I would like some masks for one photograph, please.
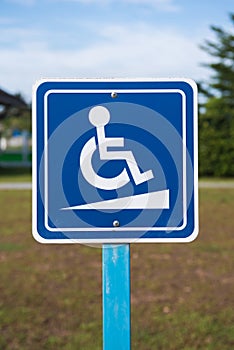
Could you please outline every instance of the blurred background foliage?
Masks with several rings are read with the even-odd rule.
[[[4,112],[4,120],[3,118],[1,122],[2,124],[2,132],[3,136],[7,136],[7,137],[11,136],[11,135],[14,130],[18,130],[19,132],[26,131],[30,134],[31,134],[32,125],[31,108],[31,104],[27,104],[23,97],[19,92],[15,96],[25,103],[25,105],[23,108],[11,107],[7,108]]]
[[[204,45],[200,47],[209,54],[211,58],[211,63],[206,65],[211,69],[212,73],[210,82],[202,82],[200,85],[200,92],[204,98],[204,103],[200,104],[199,123],[199,172],[200,176],[208,176],[227,177],[234,176],[234,84],[234,33],[226,31],[221,28],[211,25],[211,29],[215,35],[216,39],[215,41],[206,40]],[[230,20],[233,27],[234,24],[234,14],[230,14]]]

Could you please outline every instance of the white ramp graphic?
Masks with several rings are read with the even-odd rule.
[[[81,205],[63,208],[60,210],[76,210],[93,209],[97,210],[102,209],[106,210],[111,209],[169,209],[169,190],[162,190],[164,191],[159,191],[131,196],[114,199],[103,201]]]

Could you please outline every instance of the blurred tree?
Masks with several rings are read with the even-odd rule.
[[[21,100],[25,102],[25,107],[19,107],[21,108],[13,107],[9,107],[5,110],[4,115],[4,119],[2,120],[3,130],[3,134],[7,135],[11,134],[13,130],[17,130],[21,131],[25,130],[31,133],[31,106],[27,104],[26,103],[23,97],[20,93],[15,94],[15,96]]]
[[[223,30],[215,26],[210,26],[216,36],[216,42],[206,40],[202,48],[215,59],[212,63],[206,65],[214,71],[210,83],[201,85],[201,91],[206,97],[206,101],[200,110],[199,123],[199,169],[200,175],[219,176],[234,176],[234,86],[234,34]],[[234,14],[230,14],[232,25],[234,25]]]

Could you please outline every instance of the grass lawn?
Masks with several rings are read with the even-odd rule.
[[[14,168],[6,168],[0,167],[0,183],[9,182],[31,182],[32,178],[31,173],[31,168],[22,168],[18,167]]]
[[[225,177],[227,178],[219,177],[221,178],[213,177],[200,177],[199,179],[200,181],[209,182],[216,182],[218,183],[223,182],[221,183],[228,182],[226,183],[234,182],[234,178],[232,177]]]
[[[188,244],[135,244],[131,246],[132,330],[132,350],[231,350],[234,345],[234,297],[233,293],[234,283],[234,260],[233,256],[234,244],[234,189],[200,189],[200,234],[195,242]],[[0,225],[1,229],[0,248],[0,349],[9,350],[61,350],[91,350],[102,349],[101,258],[101,250],[81,245],[40,245],[31,237],[31,191],[0,191]]]

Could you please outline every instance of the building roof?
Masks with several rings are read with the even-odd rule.
[[[0,90],[0,105],[2,105],[8,107],[16,107],[21,108],[19,107],[24,107],[26,106],[25,102],[20,99],[20,98],[10,94],[6,92],[1,89]]]
[[[7,117],[8,110],[12,108],[16,108],[18,112],[22,109],[27,108],[27,106],[26,104],[21,98],[10,94],[1,89],[0,90],[0,121]],[[20,116],[20,114],[17,115]]]

